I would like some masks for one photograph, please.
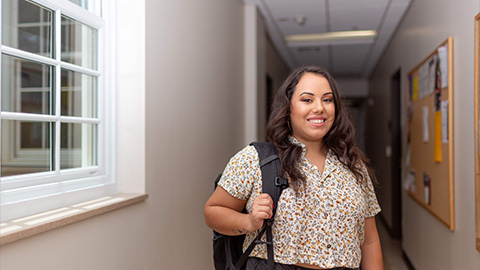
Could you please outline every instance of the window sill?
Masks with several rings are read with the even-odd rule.
[[[0,223],[0,246],[29,237],[57,228],[111,211],[130,205],[146,200],[149,194],[131,194],[119,193],[114,195],[101,198],[81,203],[34,215],[16,219],[2,223]]]

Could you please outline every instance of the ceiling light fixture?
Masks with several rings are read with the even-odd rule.
[[[368,43],[373,42],[374,38],[377,36],[377,32],[374,30],[362,30],[360,31],[346,31],[330,32],[315,34],[310,34],[292,35],[286,36],[286,40],[289,46],[302,46],[315,44],[320,45],[347,44]]]

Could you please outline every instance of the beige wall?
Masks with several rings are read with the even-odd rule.
[[[243,103],[244,57],[243,36],[244,8],[241,0],[209,0],[201,1],[179,0],[172,1],[147,0],[144,12],[137,20],[146,20],[146,68],[144,104],[138,108],[140,117],[145,114],[145,123],[139,123],[139,127],[145,126],[146,137],[120,146],[119,155],[129,155],[129,147],[134,154],[142,153],[136,148],[146,146],[143,166],[134,165],[135,170],[143,170],[146,177],[145,187],[150,197],[144,202],[3,246],[0,253],[0,270],[42,269],[98,270],[119,269],[212,269],[211,232],[203,223],[203,205],[212,191],[214,178],[224,167],[229,157],[243,146]],[[142,82],[137,85],[133,83],[129,90],[143,96]],[[142,55],[133,50],[118,53]],[[128,79],[128,74],[122,73],[123,79]],[[119,156],[119,160],[125,160],[126,156]],[[131,109],[121,106],[118,110]],[[120,93],[119,99],[126,100]],[[129,171],[122,167],[125,174]],[[139,39],[139,45],[145,43]]]
[[[147,4],[146,13],[147,34],[146,39],[147,70],[146,135],[147,184],[149,217],[147,222],[155,224],[145,237],[151,240],[148,249],[150,260],[154,260],[161,269],[212,269],[211,239],[212,233],[203,223],[203,206],[213,189],[213,179],[223,168],[230,157],[243,146],[243,63],[243,5],[240,0],[228,1],[221,0],[193,1],[188,0],[172,1],[149,0]]]
[[[179,20],[177,31],[180,35],[189,35],[192,31],[199,35],[183,45],[163,35],[158,29],[160,18],[153,14],[156,9],[147,7],[147,180],[152,178],[152,182],[147,182],[147,192],[151,195],[149,183],[161,189],[158,205],[172,205],[159,211],[158,218],[164,231],[159,239],[177,247],[170,249],[170,245],[162,245],[161,249],[165,254],[165,269],[193,269],[211,269],[211,231],[203,224],[203,205],[212,191],[213,177],[222,170],[231,156],[252,140],[247,140],[249,133],[244,131],[256,127],[258,133],[264,126],[258,118],[253,122],[245,121],[253,106],[251,98],[246,103],[247,91],[254,94],[253,102],[260,104],[264,94],[265,72],[271,72],[277,81],[286,69],[276,52],[272,52],[268,46],[264,21],[254,6],[244,6],[240,0],[223,2],[209,0],[208,9],[193,5],[188,0],[183,0],[183,7],[192,12],[184,15],[190,20],[190,24],[183,24]],[[253,85],[252,89],[245,86],[246,73],[253,69],[258,72],[252,76]],[[189,259],[184,259],[182,251],[186,242],[192,243],[187,252]],[[178,73],[186,65],[193,65],[186,72]],[[259,106],[255,112],[262,116],[264,108]],[[165,11],[172,14],[172,19],[182,12]],[[280,65],[274,69],[270,66],[273,62]],[[157,69],[167,73],[158,75]],[[166,32],[172,25],[165,25]],[[171,42],[159,49],[167,41]],[[261,140],[261,136],[257,134],[257,140]],[[207,18],[216,18],[203,22]],[[222,16],[215,15],[221,11]],[[148,26],[153,30],[148,32]],[[177,55],[182,55],[180,61]],[[166,83],[165,87],[158,86]],[[195,45],[193,51],[191,44]]]
[[[244,97],[245,119],[244,142],[247,144],[253,141],[257,141],[262,140],[264,132],[265,119],[259,116],[263,115],[264,107],[259,105],[264,104],[265,96],[265,80],[263,75],[265,71],[266,60],[265,56],[266,48],[266,27],[263,19],[255,5],[246,4],[245,9],[245,33],[245,40],[244,45],[245,53],[244,57],[245,65],[245,93]]]
[[[390,109],[390,78],[400,66],[402,74],[402,90],[406,91],[406,74],[418,64],[449,36],[453,36],[454,78],[453,84],[454,98],[453,104],[454,110],[454,168],[455,232],[450,230],[403,192],[402,199],[403,249],[415,267],[420,270],[437,269],[478,269],[480,262],[480,254],[475,248],[475,213],[474,172],[474,103],[474,17],[480,10],[479,0],[463,0],[459,1],[441,0],[414,0],[385,54],[376,68],[370,81],[370,93],[374,101],[367,114],[367,143],[370,155],[373,159],[381,181],[388,181],[389,161],[385,156],[385,147],[390,137],[387,126]],[[405,125],[405,110],[403,110],[403,129]],[[405,150],[405,133],[402,146]],[[390,211],[386,206],[384,210]]]

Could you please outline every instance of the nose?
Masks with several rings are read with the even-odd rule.
[[[322,102],[320,101],[316,101],[315,103],[314,101],[313,112],[316,113],[320,113],[322,112],[324,108]]]

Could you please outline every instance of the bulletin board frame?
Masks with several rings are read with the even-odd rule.
[[[476,248],[480,253],[480,122],[480,108],[479,110],[480,102],[480,59],[480,13],[475,16],[475,52],[474,56],[475,62],[474,69],[474,85],[475,89],[474,106],[475,110],[474,115],[475,143],[475,201],[476,223]]]
[[[454,231],[454,212],[453,147],[453,38],[449,37],[441,44],[427,57],[408,73],[407,88],[407,159],[406,164],[407,176],[410,180],[408,191],[409,196],[434,216],[452,231]]]

